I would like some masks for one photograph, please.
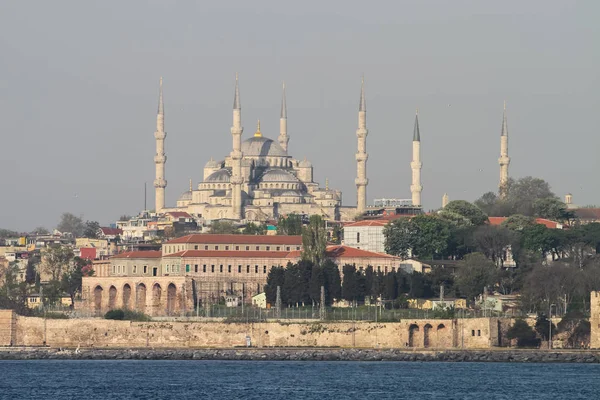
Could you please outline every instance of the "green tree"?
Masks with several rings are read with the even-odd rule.
[[[331,305],[335,299],[341,299],[341,278],[339,269],[338,265],[331,260],[325,260],[322,265],[323,273],[325,282],[326,298],[326,304]]]
[[[511,326],[507,332],[507,338],[512,340],[516,338],[518,347],[539,347],[540,343],[540,339],[536,337],[535,331],[522,319],[517,319],[512,327]]]
[[[383,284],[383,292],[382,294],[384,299],[389,300],[395,300],[398,296],[398,283],[396,278],[396,274],[393,272],[389,272],[384,275]]]
[[[46,235],[50,233],[49,230],[44,227],[37,227],[30,233],[40,235]]]
[[[267,282],[264,288],[267,303],[274,305],[276,304],[276,295],[278,286],[283,288],[285,276],[285,272],[284,267],[272,267],[267,277]]]
[[[34,284],[36,280],[37,268],[41,261],[41,257],[40,256],[39,251],[35,252],[36,253],[31,253],[27,263],[26,273],[25,278],[26,283],[30,284]]]
[[[418,234],[413,247],[413,254],[418,257],[425,258],[438,258],[444,256],[447,251],[451,233],[450,224],[446,221],[436,216],[428,215],[418,215],[410,220],[417,228]]]
[[[317,265],[313,265],[312,268],[311,274],[309,291],[309,295],[311,299],[314,304],[320,303],[321,291],[321,286],[325,287],[325,277],[322,266]]]
[[[550,322],[545,314],[538,314],[534,328],[538,335],[546,342],[549,338],[549,331],[550,327],[549,326]],[[552,322],[552,332],[557,332],[556,326]]]
[[[568,211],[565,203],[554,197],[547,197],[538,199],[533,202],[533,212],[535,217],[543,218],[552,220],[557,221],[567,221],[574,218],[574,214],[570,211]]]
[[[461,294],[469,299],[475,299],[478,295],[482,294],[485,287],[493,287],[497,281],[498,276],[495,264],[489,260],[481,253],[473,253],[466,256],[464,260],[460,261],[456,273],[456,285]]]
[[[277,234],[280,235],[302,235],[302,219],[300,215],[296,214],[290,214],[286,217],[283,216],[278,219]]]
[[[71,213],[66,212],[61,215],[60,221],[56,228],[59,232],[66,233],[71,233],[75,237],[82,237],[85,229],[85,225],[82,218],[78,217]]]
[[[550,186],[547,182],[541,179],[528,176],[509,183],[507,201],[512,207],[512,214],[520,214],[528,216],[534,216],[534,204],[537,200],[551,198],[556,198],[555,194],[551,191]]]
[[[100,224],[96,221],[89,221],[89,220],[85,222],[85,225],[83,235],[84,237],[94,239],[98,237],[98,232],[100,228]]]
[[[360,293],[357,272],[355,265],[347,264],[342,267],[343,276],[342,285],[342,298],[346,300],[351,301],[356,300],[359,296]]]
[[[61,290],[69,295],[71,299],[71,307],[74,307],[74,303],[76,294],[81,291],[82,285],[82,278],[85,276],[92,276],[94,272],[91,268],[91,261],[87,259],[83,259],[79,257],[74,257],[74,267],[68,271],[63,273],[60,286]]]
[[[528,227],[535,225],[536,223],[535,219],[532,217],[519,214],[514,214],[504,220],[500,225],[504,227],[513,231],[522,231]]]
[[[410,253],[416,242],[418,233],[417,228],[409,218],[400,218],[388,224],[384,228],[384,234],[385,240],[384,245],[386,253],[400,257],[405,259],[409,257]]]
[[[325,258],[327,239],[327,234],[325,228],[325,224],[320,215],[312,215],[309,220],[309,224],[302,229],[302,240],[303,246],[302,255],[302,259],[310,262],[316,265],[320,265]]]
[[[518,239],[514,234],[506,228],[502,226],[483,225],[476,229],[473,234],[473,241],[477,250],[484,255],[498,266],[500,267],[504,265],[506,251],[508,247],[514,245]]]
[[[216,234],[238,234],[240,233],[239,229],[233,222],[227,221],[215,221],[210,225],[211,233]]]
[[[266,224],[256,224],[252,222],[248,222],[242,231],[243,234],[252,235],[265,235],[267,231],[267,228]]]
[[[488,220],[488,217],[480,208],[473,204],[463,200],[455,200],[448,203],[440,212],[440,216],[453,213],[457,214],[467,219],[472,225],[477,226],[485,224]]]
[[[43,259],[44,273],[50,276],[50,280],[57,281],[61,278],[64,271],[68,270],[71,262],[73,260],[74,254],[71,248],[63,245],[55,245],[47,248],[42,255]]]
[[[19,233],[18,232],[6,229],[0,229],[0,238],[5,238],[18,237],[19,235]]]

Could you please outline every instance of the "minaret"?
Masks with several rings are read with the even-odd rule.
[[[164,151],[164,141],[166,137],[166,133],[164,130],[164,109],[162,83],[162,76],[160,79],[159,100],[156,131],[154,135],[156,142],[156,154],[154,158],[155,166],[155,179],[154,183],[155,191],[155,212],[159,213],[165,208],[165,189],[167,185],[167,181],[164,179],[165,175],[165,166],[167,158]]]
[[[500,172],[499,193],[501,198],[505,198],[507,193],[508,175],[508,168],[510,163],[510,159],[508,155],[508,131],[507,127],[506,106],[506,102],[504,102],[504,109],[502,126],[501,133],[501,142],[500,157],[498,161],[500,166]]]
[[[415,119],[414,130],[413,134],[412,157],[411,167],[412,171],[412,184],[410,188],[412,196],[412,202],[413,206],[421,206],[421,193],[423,188],[421,184],[421,171],[422,165],[420,155],[420,134],[418,118],[418,110],[417,108]]]
[[[287,152],[289,138],[287,134],[287,111],[286,100],[285,83],[283,83],[283,88],[281,105],[280,124],[280,134],[278,138],[278,141],[281,147]]]
[[[366,190],[368,182],[367,175],[367,166],[366,166],[368,155],[366,152],[366,140],[368,133],[366,125],[366,104],[364,90],[364,77],[361,83],[361,91],[358,116],[358,128],[356,132],[358,139],[358,147],[356,155],[357,167],[357,178],[354,180],[357,187],[357,212],[362,213],[366,210],[367,198]]]
[[[442,208],[444,208],[448,205],[449,201],[449,197],[447,193],[444,193],[444,194],[442,198]]]
[[[243,219],[242,206],[241,189],[243,181],[243,178],[241,174],[241,163],[242,159],[241,144],[241,137],[243,130],[241,123],[241,106],[239,93],[238,76],[236,73],[235,91],[233,107],[233,123],[231,128],[231,132],[233,139],[233,149],[230,155],[232,162],[232,175],[230,180],[232,197],[232,218],[239,220]]]

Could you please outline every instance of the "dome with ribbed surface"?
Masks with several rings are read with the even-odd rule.
[[[226,183],[230,182],[231,172],[227,169],[221,169],[217,171],[216,171],[207,177],[205,181],[204,182],[222,183]]]
[[[257,157],[283,157],[288,155],[279,144],[270,139],[263,137],[256,137],[256,136],[248,139],[243,142],[241,150],[244,156]]]
[[[298,178],[291,173],[283,169],[269,169],[264,173],[260,179],[261,182],[292,182],[296,183],[299,182]]]
[[[211,160],[210,160],[206,163],[205,168],[220,168],[220,163],[219,163],[211,158]]]
[[[309,161],[305,159],[298,163],[298,167],[303,168],[308,168],[312,167],[312,163]]]
[[[187,192],[183,192],[179,198],[179,201],[191,201],[192,199],[192,192],[190,191],[185,191]]]

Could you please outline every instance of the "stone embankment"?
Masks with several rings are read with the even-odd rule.
[[[428,361],[449,362],[529,362],[600,363],[600,351],[559,351],[500,349],[488,351],[478,350],[410,351],[394,349],[342,349],[336,348],[322,349],[241,349],[96,349],[7,348],[6,348],[0,348],[0,360],[28,360],[41,359],[64,360],[243,360],[266,361],[411,361],[424,362]]]

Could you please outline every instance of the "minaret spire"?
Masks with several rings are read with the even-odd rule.
[[[366,191],[368,183],[367,174],[367,163],[368,155],[366,152],[366,139],[368,135],[368,132],[366,124],[366,106],[364,86],[364,75],[361,81],[361,92],[358,115],[358,128],[356,132],[358,140],[357,153],[356,152],[357,170],[357,178],[354,180],[357,187],[357,213],[361,214],[365,212],[367,201],[367,193]]]
[[[156,130],[154,134],[156,145],[156,153],[154,158],[155,166],[155,179],[154,183],[155,191],[155,212],[159,213],[165,208],[165,189],[167,185],[167,181],[164,179],[165,175],[165,166],[167,158],[164,149],[164,142],[166,137],[166,133],[164,130],[164,108],[162,82],[162,76],[159,82],[159,100],[157,116]]]
[[[233,121],[231,131],[233,141],[232,152],[230,153],[232,169],[232,175],[230,179],[232,199],[232,218],[239,220],[243,219],[242,200],[241,195],[243,179],[241,172],[241,162],[243,155],[241,149],[241,137],[243,130],[241,123],[241,105],[239,91],[238,75],[236,72],[235,91],[233,106]]]
[[[421,174],[422,164],[420,156],[420,145],[421,145],[419,124],[418,117],[418,108],[416,111],[413,135],[412,156],[411,168],[412,172],[412,183],[410,188],[412,197],[412,202],[413,206],[421,206],[421,193],[423,188],[421,184]]]
[[[289,138],[287,134],[287,111],[286,98],[286,94],[285,81],[282,86],[282,98],[281,102],[280,125],[280,133],[278,139],[280,145],[287,153]]]
[[[504,108],[502,125],[501,132],[501,140],[500,157],[498,161],[500,166],[500,172],[499,193],[501,198],[505,198],[507,194],[507,188],[509,176],[508,173],[508,169],[510,162],[510,158],[508,155],[508,130],[507,125],[506,106],[506,102],[504,102]]]

